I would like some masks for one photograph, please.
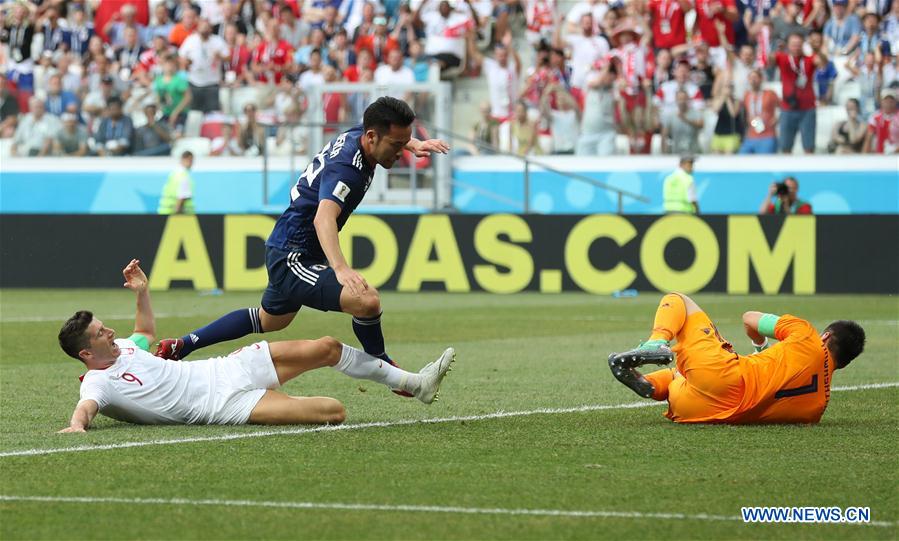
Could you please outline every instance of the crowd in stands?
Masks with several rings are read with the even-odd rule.
[[[592,155],[667,153],[767,154],[793,151],[796,138],[805,152],[868,153],[896,153],[899,148],[899,116],[896,105],[899,75],[899,0],[582,0],[560,13],[550,0],[527,1],[528,42],[537,49],[535,65],[522,65],[513,43],[496,43],[492,58],[483,58],[482,68],[490,89],[490,100],[471,132],[472,139],[523,155],[540,153]]]
[[[899,0],[585,0],[563,3],[555,0],[268,0],[21,0],[0,2],[0,138],[12,138],[12,154],[19,156],[168,156],[184,134],[206,137],[211,155],[257,155],[272,144],[277,152],[306,151],[298,125],[308,113],[310,88],[330,82],[372,82],[389,85],[468,77],[483,80],[489,96],[471,130],[470,153],[483,153],[495,148],[523,154],[771,153],[792,151],[797,137],[804,151],[895,153],[899,147],[899,60]],[[359,118],[372,96],[326,91],[321,101],[325,123],[347,123]],[[250,88],[252,100],[234,101]],[[822,146],[821,125],[830,129]]]

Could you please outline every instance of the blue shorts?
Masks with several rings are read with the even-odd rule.
[[[815,147],[816,123],[816,109],[810,109],[808,110],[782,110],[780,118],[780,137],[781,151],[787,153],[792,152],[797,132],[801,134],[801,140],[803,148],[806,152],[813,152]]]
[[[777,154],[777,142],[775,137],[768,137],[766,138],[756,138],[758,139],[748,138],[744,139],[739,150],[739,154]]]
[[[261,306],[270,315],[281,315],[298,311],[301,307],[306,306],[322,311],[341,311],[340,296],[343,287],[338,281],[332,268],[325,262],[303,258],[300,252],[284,251],[266,246],[266,265],[268,273],[269,283],[262,297]]]

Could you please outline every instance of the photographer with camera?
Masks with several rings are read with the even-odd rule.
[[[786,215],[793,214],[808,215],[812,214],[812,208],[811,204],[798,198],[799,182],[793,177],[787,177],[781,182],[776,182],[771,184],[769,191],[759,210],[759,214],[782,214]]]

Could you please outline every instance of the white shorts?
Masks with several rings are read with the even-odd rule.
[[[266,392],[280,387],[279,379],[272,360],[268,343],[263,341],[242,348],[225,357],[214,360],[216,367],[211,414],[206,424],[246,424],[252,411]]]

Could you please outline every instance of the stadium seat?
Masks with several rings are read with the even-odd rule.
[[[467,51],[463,51],[463,56],[459,66],[445,69],[441,74],[441,80],[451,81],[456,78],[463,74],[468,67],[468,58]]]
[[[511,123],[507,121],[500,124],[498,130],[498,146],[501,152],[512,152],[511,129]]]
[[[538,136],[538,146],[544,154],[551,155],[554,151],[554,143],[552,135],[546,134],[542,134]]]
[[[219,101],[221,110],[227,113],[232,113],[231,102],[232,90],[222,85],[219,90]]]
[[[704,126],[699,135],[699,144],[702,153],[709,153],[710,149],[711,141],[717,121],[717,112],[709,109],[705,109],[703,115]]]
[[[147,123],[147,117],[143,111],[134,111],[129,115],[132,121],[134,129],[136,129],[146,125]]]
[[[861,88],[859,83],[854,80],[846,80],[837,85],[834,90],[834,103],[841,106],[845,106],[845,103],[851,98],[859,99],[861,95]]]
[[[184,128],[184,137],[190,138],[199,137],[204,116],[203,112],[191,110],[187,115]]]
[[[253,87],[244,87],[235,89],[231,97],[230,110],[231,114],[238,115],[242,113],[245,105],[249,103],[253,103],[258,105],[259,99],[259,93],[257,88]]]
[[[201,126],[199,136],[207,138],[211,140],[222,135],[222,127],[226,124],[233,124],[235,133],[236,133],[239,127],[233,116],[214,113],[210,113],[205,117]]]
[[[173,145],[171,155],[174,157],[178,157],[185,151],[190,151],[197,157],[208,156],[211,150],[211,140],[201,137],[183,137],[183,138],[176,140]]]
[[[2,138],[0,141],[0,159],[8,159],[11,155],[11,148],[13,144],[13,138]]]
[[[615,155],[626,155],[630,154],[630,148],[629,139],[627,135],[621,134],[617,134],[615,138]]]
[[[654,133],[652,136],[650,146],[650,151],[651,155],[662,155],[662,136],[658,133]]]
[[[835,124],[844,120],[848,117],[844,106],[833,105],[831,106],[818,107],[816,122],[816,141],[815,145],[817,151],[825,151],[830,140],[832,129]]]

